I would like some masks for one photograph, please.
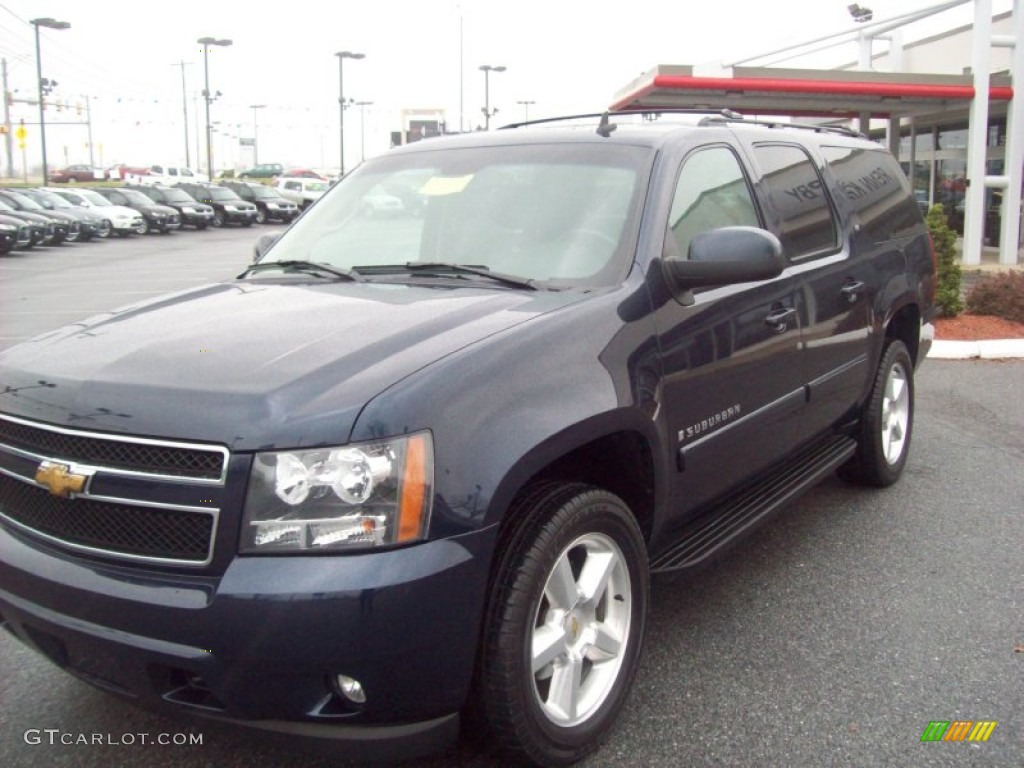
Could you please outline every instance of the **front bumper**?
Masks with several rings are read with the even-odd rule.
[[[183,210],[180,214],[182,225],[194,226],[198,227],[211,225],[214,217],[214,213],[212,209],[208,211],[195,211],[189,212]]]
[[[234,223],[255,222],[257,211],[255,207],[251,209],[237,210],[232,211],[225,209],[223,215],[226,222]]]
[[[457,713],[468,696],[494,532],[490,530],[392,551],[343,556],[235,557],[221,576],[197,576],[104,565],[69,557],[0,526],[0,624],[63,668],[90,683],[133,699],[144,707],[210,717],[279,732],[305,733],[366,747],[366,756],[393,757],[438,749],[457,733]],[[367,694],[365,705],[348,702],[330,683],[339,673],[358,680]]]

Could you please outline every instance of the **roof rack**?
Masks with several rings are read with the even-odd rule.
[[[503,126],[499,130],[519,128],[527,126],[582,119],[601,119],[606,116],[611,118],[624,115],[640,115],[647,119],[653,120],[662,114],[688,114],[711,115],[732,119],[743,119],[742,115],[729,109],[687,108],[656,108],[654,109],[637,109],[616,111],[612,112],[606,111],[545,118],[508,124]]]
[[[752,125],[765,126],[771,128],[795,128],[822,133],[836,133],[842,135],[859,138],[867,138],[864,134],[846,126],[824,125],[817,125],[793,122],[784,122],[776,120],[765,120],[745,117],[733,112],[731,116],[722,115],[706,117],[700,121],[700,125],[720,124],[732,121]]]
[[[846,126],[814,125],[803,123],[789,123],[776,120],[765,120],[747,117],[740,113],[730,109],[690,108],[649,108],[624,110],[612,112],[607,111],[546,118],[503,125],[499,130],[512,129],[529,126],[582,119],[591,119],[606,120],[617,116],[640,115],[646,120],[654,121],[663,114],[671,115],[680,114],[693,114],[706,116],[698,122],[699,126],[719,125],[731,122],[764,126],[771,128],[795,128],[824,133],[832,133],[859,138],[868,138],[862,133]]]

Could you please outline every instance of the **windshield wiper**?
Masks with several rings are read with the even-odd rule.
[[[237,278],[241,279],[252,273],[276,268],[285,271],[292,271],[324,276],[329,275],[355,282],[362,280],[361,276],[354,270],[335,266],[325,263],[300,260],[284,260],[282,261],[274,261],[262,262],[250,265]]]
[[[533,279],[493,271],[483,265],[474,265],[445,262],[408,262],[403,265],[394,265],[383,269],[402,269],[414,273],[430,273],[438,275],[474,275],[512,286],[532,290],[538,290]]]

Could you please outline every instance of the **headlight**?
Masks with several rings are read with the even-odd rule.
[[[7,232],[16,232],[18,229],[18,227],[10,224],[0,223],[0,231]]]
[[[264,453],[255,455],[245,507],[240,549],[241,553],[339,551],[411,542],[425,537],[431,510],[433,475],[433,448],[430,434],[425,432],[383,441],[330,448]]]
[[[159,212],[152,212],[151,214],[152,218],[156,220],[160,220],[166,218],[166,214]]]
[[[279,209],[279,205],[275,203],[267,203],[266,205],[268,209],[273,210],[277,210]]]
[[[196,212],[195,208],[186,206],[182,207],[182,212],[185,213],[191,214]]]
[[[227,204],[223,206],[225,211],[236,212],[238,211],[238,208],[234,205]]]

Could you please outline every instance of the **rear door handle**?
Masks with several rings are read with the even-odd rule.
[[[865,285],[863,282],[855,281],[849,281],[843,285],[840,292],[846,299],[850,303],[855,303],[859,298],[863,292]]]
[[[765,317],[765,324],[773,328],[780,334],[785,332],[788,328],[789,321],[795,319],[797,315],[797,310],[791,307],[787,308],[775,308]]]

